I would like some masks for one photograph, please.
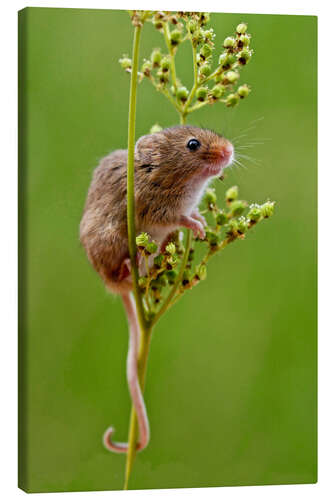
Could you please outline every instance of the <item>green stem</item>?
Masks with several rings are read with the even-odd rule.
[[[140,384],[143,390],[151,333],[151,328],[145,317],[144,308],[141,292],[138,284],[139,274],[136,259],[137,250],[136,243],[135,212],[134,170],[135,132],[136,104],[138,63],[139,55],[140,38],[142,25],[135,26],[134,34],[132,60],[132,67],[129,104],[128,131],[128,152],[127,175],[127,214],[128,236],[129,250],[131,261],[131,268],[133,283],[133,289],[136,305],[141,334],[140,339],[140,346],[138,364],[138,372]],[[126,467],[124,489],[128,489],[128,483],[136,453],[137,435],[137,419],[135,411],[132,405],[129,433],[128,450],[126,463]]]
[[[171,44],[170,37],[170,32],[168,23],[166,22],[167,23],[163,23],[163,31],[166,43],[169,53],[170,57],[171,73],[172,80],[176,92],[177,86],[177,81],[175,63],[175,58],[173,49]]]
[[[136,113],[137,79],[140,38],[142,25],[135,26],[133,45],[132,66],[130,89],[129,107],[128,128],[128,150],[127,173],[127,216],[128,238],[129,250],[131,262],[131,268],[133,283],[133,289],[137,310],[139,323],[142,331],[146,326],[146,322],[140,288],[138,284],[139,274],[136,259],[137,250],[136,245],[135,209],[134,174],[135,129]]]

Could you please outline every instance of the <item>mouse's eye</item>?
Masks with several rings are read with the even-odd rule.
[[[196,151],[201,145],[199,141],[196,139],[190,139],[187,144],[187,148],[192,151]]]

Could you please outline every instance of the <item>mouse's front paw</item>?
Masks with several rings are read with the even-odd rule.
[[[199,221],[194,219],[194,218],[187,216],[182,216],[180,220],[181,225],[187,228],[192,230],[195,237],[199,237],[202,239],[206,238],[205,237],[205,232],[203,224]]]

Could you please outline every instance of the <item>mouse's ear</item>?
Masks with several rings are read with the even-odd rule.
[[[162,156],[162,149],[165,144],[166,140],[163,134],[157,133],[143,136],[136,142],[135,151],[135,160],[143,164],[159,164]]]

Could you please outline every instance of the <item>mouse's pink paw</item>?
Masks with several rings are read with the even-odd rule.
[[[191,213],[191,217],[194,219],[199,221],[205,228],[207,225],[207,223],[205,217],[203,217],[200,213],[198,209],[196,209]]]
[[[203,224],[199,221],[194,219],[194,218],[187,216],[181,216],[180,220],[180,224],[185,227],[192,230],[195,237],[199,237],[202,239],[206,238],[205,237],[205,232]]]

